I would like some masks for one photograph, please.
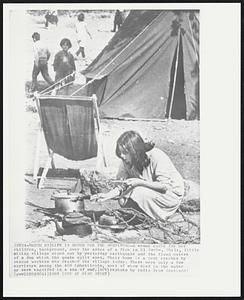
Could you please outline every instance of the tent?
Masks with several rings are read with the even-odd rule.
[[[98,104],[101,116],[114,118],[125,117],[156,119],[174,118],[191,120],[199,118],[199,28],[198,11],[188,10],[132,10],[121,27],[98,56],[83,72],[89,83],[86,90],[88,95],[96,94],[98,98]]]

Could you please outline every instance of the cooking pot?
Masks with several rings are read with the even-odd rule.
[[[51,196],[51,200],[55,200],[55,208],[58,213],[65,214],[72,212],[83,212],[85,208],[84,205],[84,201],[87,197],[88,200],[90,196],[79,193],[58,192],[57,192],[56,192]]]
[[[72,212],[63,217],[62,222],[62,226],[59,224],[57,220],[51,220],[55,222],[57,232],[61,235],[70,235],[75,234],[83,237],[88,235],[92,233],[91,220],[90,218],[85,216],[81,213],[76,212]]]

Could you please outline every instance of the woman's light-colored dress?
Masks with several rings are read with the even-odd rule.
[[[173,164],[170,159],[161,149],[153,148],[151,151],[147,152],[150,162],[148,166],[143,171],[140,178],[150,181],[157,181],[162,183],[167,189],[166,193],[161,193],[145,187],[139,186],[134,188],[126,197],[129,197],[136,202],[145,213],[154,219],[164,220],[175,212],[178,208],[184,195],[184,180]],[[117,176],[118,179],[134,178],[140,175],[133,168],[129,169],[123,161],[119,168]]]

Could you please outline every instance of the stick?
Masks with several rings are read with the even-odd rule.
[[[106,237],[110,238],[111,239],[116,242],[120,242],[120,240],[112,236],[105,233],[98,228],[96,227],[95,229],[97,232],[98,233],[105,236]]]

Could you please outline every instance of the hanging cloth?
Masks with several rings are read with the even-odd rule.
[[[97,155],[97,143],[93,113],[93,102],[88,100],[74,100],[40,99],[40,107],[42,118],[42,124],[45,137],[48,147],[54,152],[68,159],[77,161],[78,160],[83,160],[98,156]]]

